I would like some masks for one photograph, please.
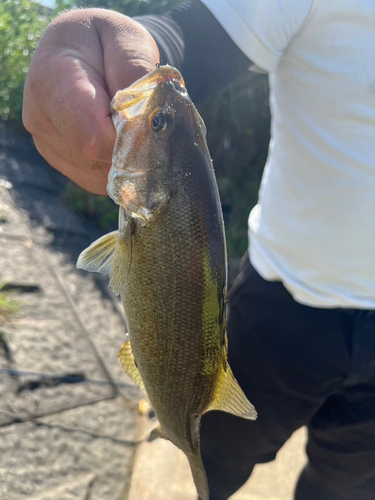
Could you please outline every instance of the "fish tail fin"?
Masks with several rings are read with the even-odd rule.
[[[207,477],[205,469],[203,463],[201,455],[199,448],[196,452],[190,453],[188,455],[189,464],[198,495],[200,500],[209,500],[209,490]]]

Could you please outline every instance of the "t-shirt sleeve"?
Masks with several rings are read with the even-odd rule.
[[[270,73],[275,69],[284,51],[293,37],[299,30],[308,16],[314,0],[201,0],[206,6],[210,10],[232,39],[247,57],[262,69]]]

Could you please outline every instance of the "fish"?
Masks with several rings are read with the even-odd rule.
[[[209,488],[200,450],[200,423],[202,415],[211,410],[220,410],[248,419],[256,419],[257,413],[237,382],[227,361],[228,346],[226,328],[227,261],[224,226],[219,194],[212,162],[207,145],[205,125],[189,96],[181,73],[172,66],[159,66],[127,88],[116,93],[111,103],[112,118],[117,134],[107,188],[108,194],[119,206],[119,229],[100,238],[80,254],[76,267],[93,272],[109,273],[109,284],[115,294],[121,295],[128,329],[127,338],[119,353],[120,362],[128,375],[145,393],[160,423],[152,434],[169,440],[187,456],[200,500],[209,500]]]

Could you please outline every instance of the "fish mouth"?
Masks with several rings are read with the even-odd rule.
[[[138,80],[126,89],[117,92],[111,103],[111,111],[113,120],[115,127],[121,121],[125,119],[130,119],[142,114],[146,111],[147,106],[154,93],[157,89],[164,90],[170,90],[179,93],[183,98],[188,96],[184,80],[182,76],[178,70],[168,65],[163,66],[159,66],[154,70]]]
[[[171,84],[177,91],[182,92],[186,92],[185,84],[184,80],[182,76],[178,70],[168,65],[161,66],[159,65],[156,69],[147,75],[145,76],[149,83],[149,87],[154,88],[164,83]]]

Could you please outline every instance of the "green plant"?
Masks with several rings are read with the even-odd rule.
[[[118,217],[118,206],[108,197],[95,195],[85,191],[75,184],[71,182],[69,182],[66,187],[63,196],[65,204],[69,207],[76,213],[84,216],[100,228],[105,229],[111,228],[117,223]]]
[[[58,10],[74,7],[94,7],[111,9],[127,15],[131,17],[149,14],[155,14],[162,13],[174,6],[182,2],[182,0],[58,0],[57,2]]]
[[[3,289],[5,285],[3,283],[0,287],[0,324],[4,323],[5,321],[9,321],[14,315],[18,313],[20,309],[20,305],[18,301],[12,298],[12,291],[8,291]]]
[[[1,0],[0,5],[0,116],[2,120],[11,120],[17,127],[21,128],[22,124],[21,120],[22,98],[24,82],[35,46],[48,22],[48,11],[38,3],[30,0]]]

